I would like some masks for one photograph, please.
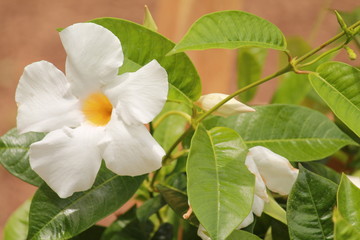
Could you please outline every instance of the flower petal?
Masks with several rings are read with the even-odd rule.
[[[261,198],[255,194],[254,197],[252,208],[252,212],[257,216],[260,217],[264,209],[265,201]]]
[[[92,23],[79,23],[69,26],[60,32],[60,38],[67,54],[66,67],[66,75],[72,85],[73,93],[77,96],[82,98],[87,95],[95,91],[98,91],[102,85],[114,79],[117,75],[119,67],[122,65],[124,58],[120,41],[111,31],[99,25]]]
[[[253,112],[256,110],[248,106],[233,98],[227,102],[215,111],[213,113],[214,115],[225,116],[229,116],[241,113],[248,112]],[[223,100],[230,95],[219,93],[212,93],[210,94],[204,95],[200,97],[196,104],[200,107],[206,111],[210,110],[210,109]]]
[[[245,163],[249,171],[255,175],[255,194],[260,197],[265,201],[268,202],[269,200],[265,184],[259,172],[251,154],[251,152],[249,152],[246,158]]]
[[[23,133],[31,131],[38,132],[49,132],[63,127],[64,126],[75,127],[79,125],[83,117],[80,111],[80,107],[78,99],[71,95],[69,91],[69,84],[64,74],[51,63],[44,61],[39,61],[31,64],[24,68],[24,72],[20,79],[16,92],[15,98],[18,105],[17,126],[20,133]]]
[[[254,220],[253,212],[251,210],[249,214],[237,228],[237,229],[241,229],[246,227],[250,225]]]
[[[360,177],[357,176],[353,176],[347,175],[348,179],[356,186],[359,188],[360,188]]]
[[[257,146],[249,149],[258,169],[266,185],[271,191],[276,192],[282,195],[288,195],[293,185],[296,180],[299,171],[291,165],[287,159],[279,155],[264,147],[260,146]]]
[[[167,99],[168,87],[167,73],[155,59],[134,73],[128,73],[121,75],[116,81],[104,87],[104,92],[116,109],[117,114],[126,124],[141,123],[145,124],[151,121],[162,109]]]
[[[83,125],[75,129],[67,128],[53,131],[46,135],[44,139],[38,142],[34,143],[30,146],[30,164],[32,168],[62,199],[70,196],[75,192],[88,190],[93,184],[101,164],[101,155],[97,147],[98,139],[101,139],[104,133],[104,128],[87,125]]]
[[[148,131],[144,125],[127,125],[117,119],[116,114],[113,114],[112,118],[106,128],[106,136],[101,142],[100,147],[102,151],[102,155],[107,167],[115,173],[121,175],[136,176],[151,172],[160,168],[162,159],[165,154],[164,150],[161,147],[155,140]]]

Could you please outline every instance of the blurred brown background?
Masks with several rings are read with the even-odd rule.
[[[337,9],[345,11],[350,11],[360,4],[357,0],[304,0],[300,1],[286,0],[105,0],[101,1],[91,0],[64,0],[60,1],[50,0],[0,0],[0,132],[0,136],[15,125],[16,113],[16,106],[14,99],[17,82],[25,66],[35,61],[44,60],[50,61],[63,71],[65,60],[65,55],[56,28],[62,27],[100,17],[118,17],[142,23],[144,4],[148,5],[159,28],[159,32],[176,42],[180,40],[190,25],[203,14],[215,11],[230,9],[243,10],[257,15],[270,21],[279,27],[286,36],[300,35],[306,38],[314,46],[326,41],[338,31],[336,19],[329,9]],[[236,71],[235,62],[236,50],[209,50],[189,53],[200,74],[203,84],[203,93],[217,92],[230,93],[235,89]],[[0,166],[0,236],[2,236],[2,228],[7,218],[20,204],[34,193],[35,188],[13,177]],[[276,85],[276,80],[263,85],[258,93],[255,103],[266,103]],[[277,57],[275,52],[271,52],[268,57],[266,69],[263,74],[267,75],[277,70]],[[342,58],[346,60],[344,54]]]

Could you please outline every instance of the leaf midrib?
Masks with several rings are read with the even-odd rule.
[[[220,214],[219,216],[220,208],[220,190],[219,179],[218,164],[217,156],[215,150],[214,146],[215,146],[211,135],[207,130],[206,132],[209,138],[211,145],[211,150],[212,148],[214,158],[215,166],[217,189],[217,209],[216,226],[216,231],[217,235],[219,233],[220,219]]]

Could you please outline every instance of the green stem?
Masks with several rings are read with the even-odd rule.
[[[168,161],[172,159],[171,156],[171,154],[175,149],[182,141],[187,135],[188,134],[189,134],[191,130],[193,130],[192,124],[176,141],[169,149],[166,154],[163,158],[162,160],[162,164],[163,166],[168,164]]]
[[[312,50],[306,54],[295,60],[294,62],[295,67],[296,65],[310,57],[321,50],[327,46],[331,44],[342,37],[343,36],[347,34],[345,33],[347,32],[343,31],[342,32],[338,34],[329,40],[322,44],[318,47]],[[357,22],[348,28],[350,30],[354,29],[359,26],[360,26],[360,21]]]
[[[326,56],[334,52],[341,50],[346,44],[345,43],[341,45],[330,50],[325,52],[311,61],[303,64],[299,64],[298,67],[300,68],[311,65],[315,63]]]
[[[224,104],[228,101],[236,96],[241,93],[251,88],[261,84],[272,79],[290,71],[294,68],[290,64],[288,65],[277,72],[264,78],[259,80],[244,87],[240,89],[239,89],[218,103],[213,107],[198,118],[196,121],[199,123],[208,116],[215,111]]]
[[[179,111],[175,111],[175,110],[173,111],[169,111],[159,117],[157,120],[153,122],[153,127],[156,128],[157,128],[162,121],[169,116],[174,115],[178,115],[184,117],[190,124],[191,122],[191,116],[184,112]]]

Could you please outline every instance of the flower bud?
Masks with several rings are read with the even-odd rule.
[[[223,116],[231,116],[240,113],[249,112],[253,112],[256,110],[248,106],[233,98],[227,102],[215,111],[213,113],[214,115]],[[218,93],[213,93],[201,96],[199,100],[194,104],[196,104],[207,112],[209,110],[217,104],[224,99],[229,96],[229,95]]]

